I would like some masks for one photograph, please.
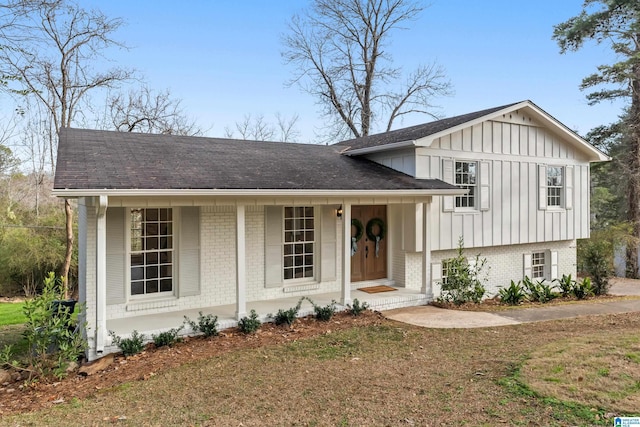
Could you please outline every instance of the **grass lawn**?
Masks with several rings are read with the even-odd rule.
[[[13,354],[23,354],[27,348],[26,341],[23,336],[24,327],[23,325],[26,321],[23,312],[24,303],[0,303],[0,351],[4,348],[5,345],[11,345],[13,350]]]
[[[65,403],[34,413],[1,417],[0,425],[91,425],[116,423],[124,425],[363,426],[430,425],[507,426],[569,426],[614,425],[610,414],[638,416],[640,361],[637,332],[640,327],[640,313],[619,315],[597,316],[558,321],[479,329],[426,329],[385,320],[378,324],[351,328],[285,344],[230,351],[205,360],[195,360],[173,369],[158,368],[152,375],[108,389],[101,389],[88,399],[65,399]],[[609,394],[610,389],[620,380],[625,393]],[[599,380],[611,376],[611,382],[601,387]],[[193,351],[186,346],[165,351]]]
[[[5,326],[9,325],[22,324],[26,322],[23,312],[24,303],[0,303],[0,326]]]

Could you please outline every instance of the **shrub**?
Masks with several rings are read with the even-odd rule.
[[[152,337],[154,344],[157,348],[165,346],[169,346],[169,347],[173,346],[176,342],[180,341],[179,332],[184,328],[182,326],[178,328],[173,328],[167,331],[162,332],[156,335],[152,335]]]
[[[534,281],[526,276],[522,282],[524,288],[528,294],[529,301],[536,302],[545,303],[555,298],[557,296],[553,291],[553,285],[546,285],[544,278],[540,281]]]
[[[114,344],[119,347],[125,357],[128,357],[139,353],[144,350],[145,346],[144,342],[146,338],[143,334],[139,334],[137,330],[134,330],[132,333],[130,338],[122,338],[116,335],[114,331],[109,331],[109,335],[110,335],[112,339]]]
[[[441,283],[442,289],[441,295],[438,299],[439,301],[450,302],[459,305],[468,302],[479,303],[487,292],[482,282],[487,280],[487,273],[483,273],[486,263],[486,258],[481,258],[477,255],[472,265],[464,255],[464,242],[461,236],[458,243],[457,256],[445,261],[446,269],[446,279]]]
[[[554,282],[557,283],[557,287],[560,291],[562,297],[567,297],[572,295],[572,290],[574,286],[575,282],[570,275],[564,275],[559,279],[554,279]]]
[[[258,315],[255,310],[252,309],[249,316],[246,316],[240,319],[238,323],[238,326],[241,332],[246,334],[250,334],[254,333],[259,329],[261,325],[261,321],[258,319]]]
[[[24,334],[29,350],[26,362],[32,372],[39,376],[45,377],[51,375],[61,378],[66,375],[66,370],[70,362],[75,362],[87,347],[87,343],[80,332],[77,324],[71,315],[76,302],[65,304],[62,288],[62,280],[56,277],[54,273],[49,273],[44,281],[42,293],[36,297],[25,301],[24,308],[24,313],[27,320]]]
[[[610,262],[607,255],[607,245],[601,241],[593,241],[588,243],[584,249],[583,256],[583,264],[586,274],[591,278],[593,294],[597,295],[606,295],[609,289],[609,279],[611,276]]]
[[[500,289],[499,292],[500,299],[502,303],[510,305],[518,305],[523,301],[526,296],[522,286],[520,282],[515,283],[512,279],[509,287]]]
[[[336,311],[336,301],[332,300],[331,303],[325,306],[319,306],[314,303],[310,298],[305,298],[312,304],[316,319],[320,321],[328,321],[332,318]]]
[[[581,282],[575,282],[572,290],[572,294],[578,299],[583,299],[593,295],[594,293],[593,286],[591,280],[587,277]]]
[[[218,317],[212,314],[204,315],[200,310],[197,323],[193,321],[186,316],[184,316],[185,322],[190,326],[193,331],[197,333],[202,333],[206,337],[218,336]]]
[[[276,325],[281,325],[285,324],[291,326],[295,321],[302,304],[303,298],[301,298],[298,302],[296,306],[293,307],[286,310],[279,309],[275,316],[273,316]],[[271,315],[268,317],[272,317]]]
[[[369,306],[367,302],[361,303],[356,297],[353,301],[352,305],[347,305],[348,308],[350,312],[353,316],[358,316],[362,313],[369,308]]]

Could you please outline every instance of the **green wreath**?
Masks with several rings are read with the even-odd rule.
[[[356,235],[354,236],[356,240],[354,241],[358,242],[362,237],[364,232],[364,227],[362,223],[359,219],[352,219],[350,224],[356,228]]]
[[[369,220],[366,226],[366,230],[367,236],[370,240],[375,242],[383,240],[386,234],[386,227],[385,222],[381,219],[376,217]],[[373,228],[377,225],[379,229],[379,234],[377,235],[373,233]]]

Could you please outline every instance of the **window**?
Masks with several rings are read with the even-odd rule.
[[[166,208],[159,209],[130,209],[130,270],[131,296],[173,293],[173,226],[172,209]]]
[[[455,185],[461,188],[468,190],[468,193],[464,195],[456,196],[455,203],[456,208],[476,208],[475,198],[477,183],[477,162],[459,161],[455,161]]]
[[[314,257],[315,235],[314,207],[284,207],[284,280],[295,279],[314,278]]]
[[[447,259],[442,261],[441,281],[442,285],[447,285],[448,279],[448,274],[450,266],[452,260],[451,259]]]
[[[532,254],[531,263],[531,279],[545,279],[545,252],[536,252]]]
[[[546,171],[547,195],[547,206],[552,207],[560,207],[562,202],[563,176],[563,167],[553,167],[549,166]]]

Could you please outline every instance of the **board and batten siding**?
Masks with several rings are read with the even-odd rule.
[[[478,188],[477,210],[457,211],[449,205],[454,198],[434,197],[432,206],[433,230],[431,234],[433,250],[446,250],[456,248],[460,235],[464,236],[465,247],[470,248],[569,240],[589,237],[589,192],[590,174],[589,163],[585,156],[568,143],[531,119],[514,111],[499,120],[489,120],[440,137],[433,141],[429,147],[416,147],[415,152],[415,176],[419,178],[430,178],[445,179],[443,165],[445,160],[458,160],[477,161],[480,166],[477,177],[482,178]],[[572,197],[567,209],[541,209],[538,202],[539,192],[539,165],[550,165],[563,166],[571,170],[564,176],[570,179],[568,194]],[[405,159],[411,157],[404,152],[390,152],[366,157],[391,167],[394,159],[401,155]],[[403,165],[403,170],[395,168],[407,173],[411,168]],[[486,189],[486,178],[490,179]],[[383,154],[389,160],[383,161]]]
[[[411,176],[417,176],[416,165],[415,151],[412,147],[411,149],[403,149],[371,154],[367,156],[368,159]]]

